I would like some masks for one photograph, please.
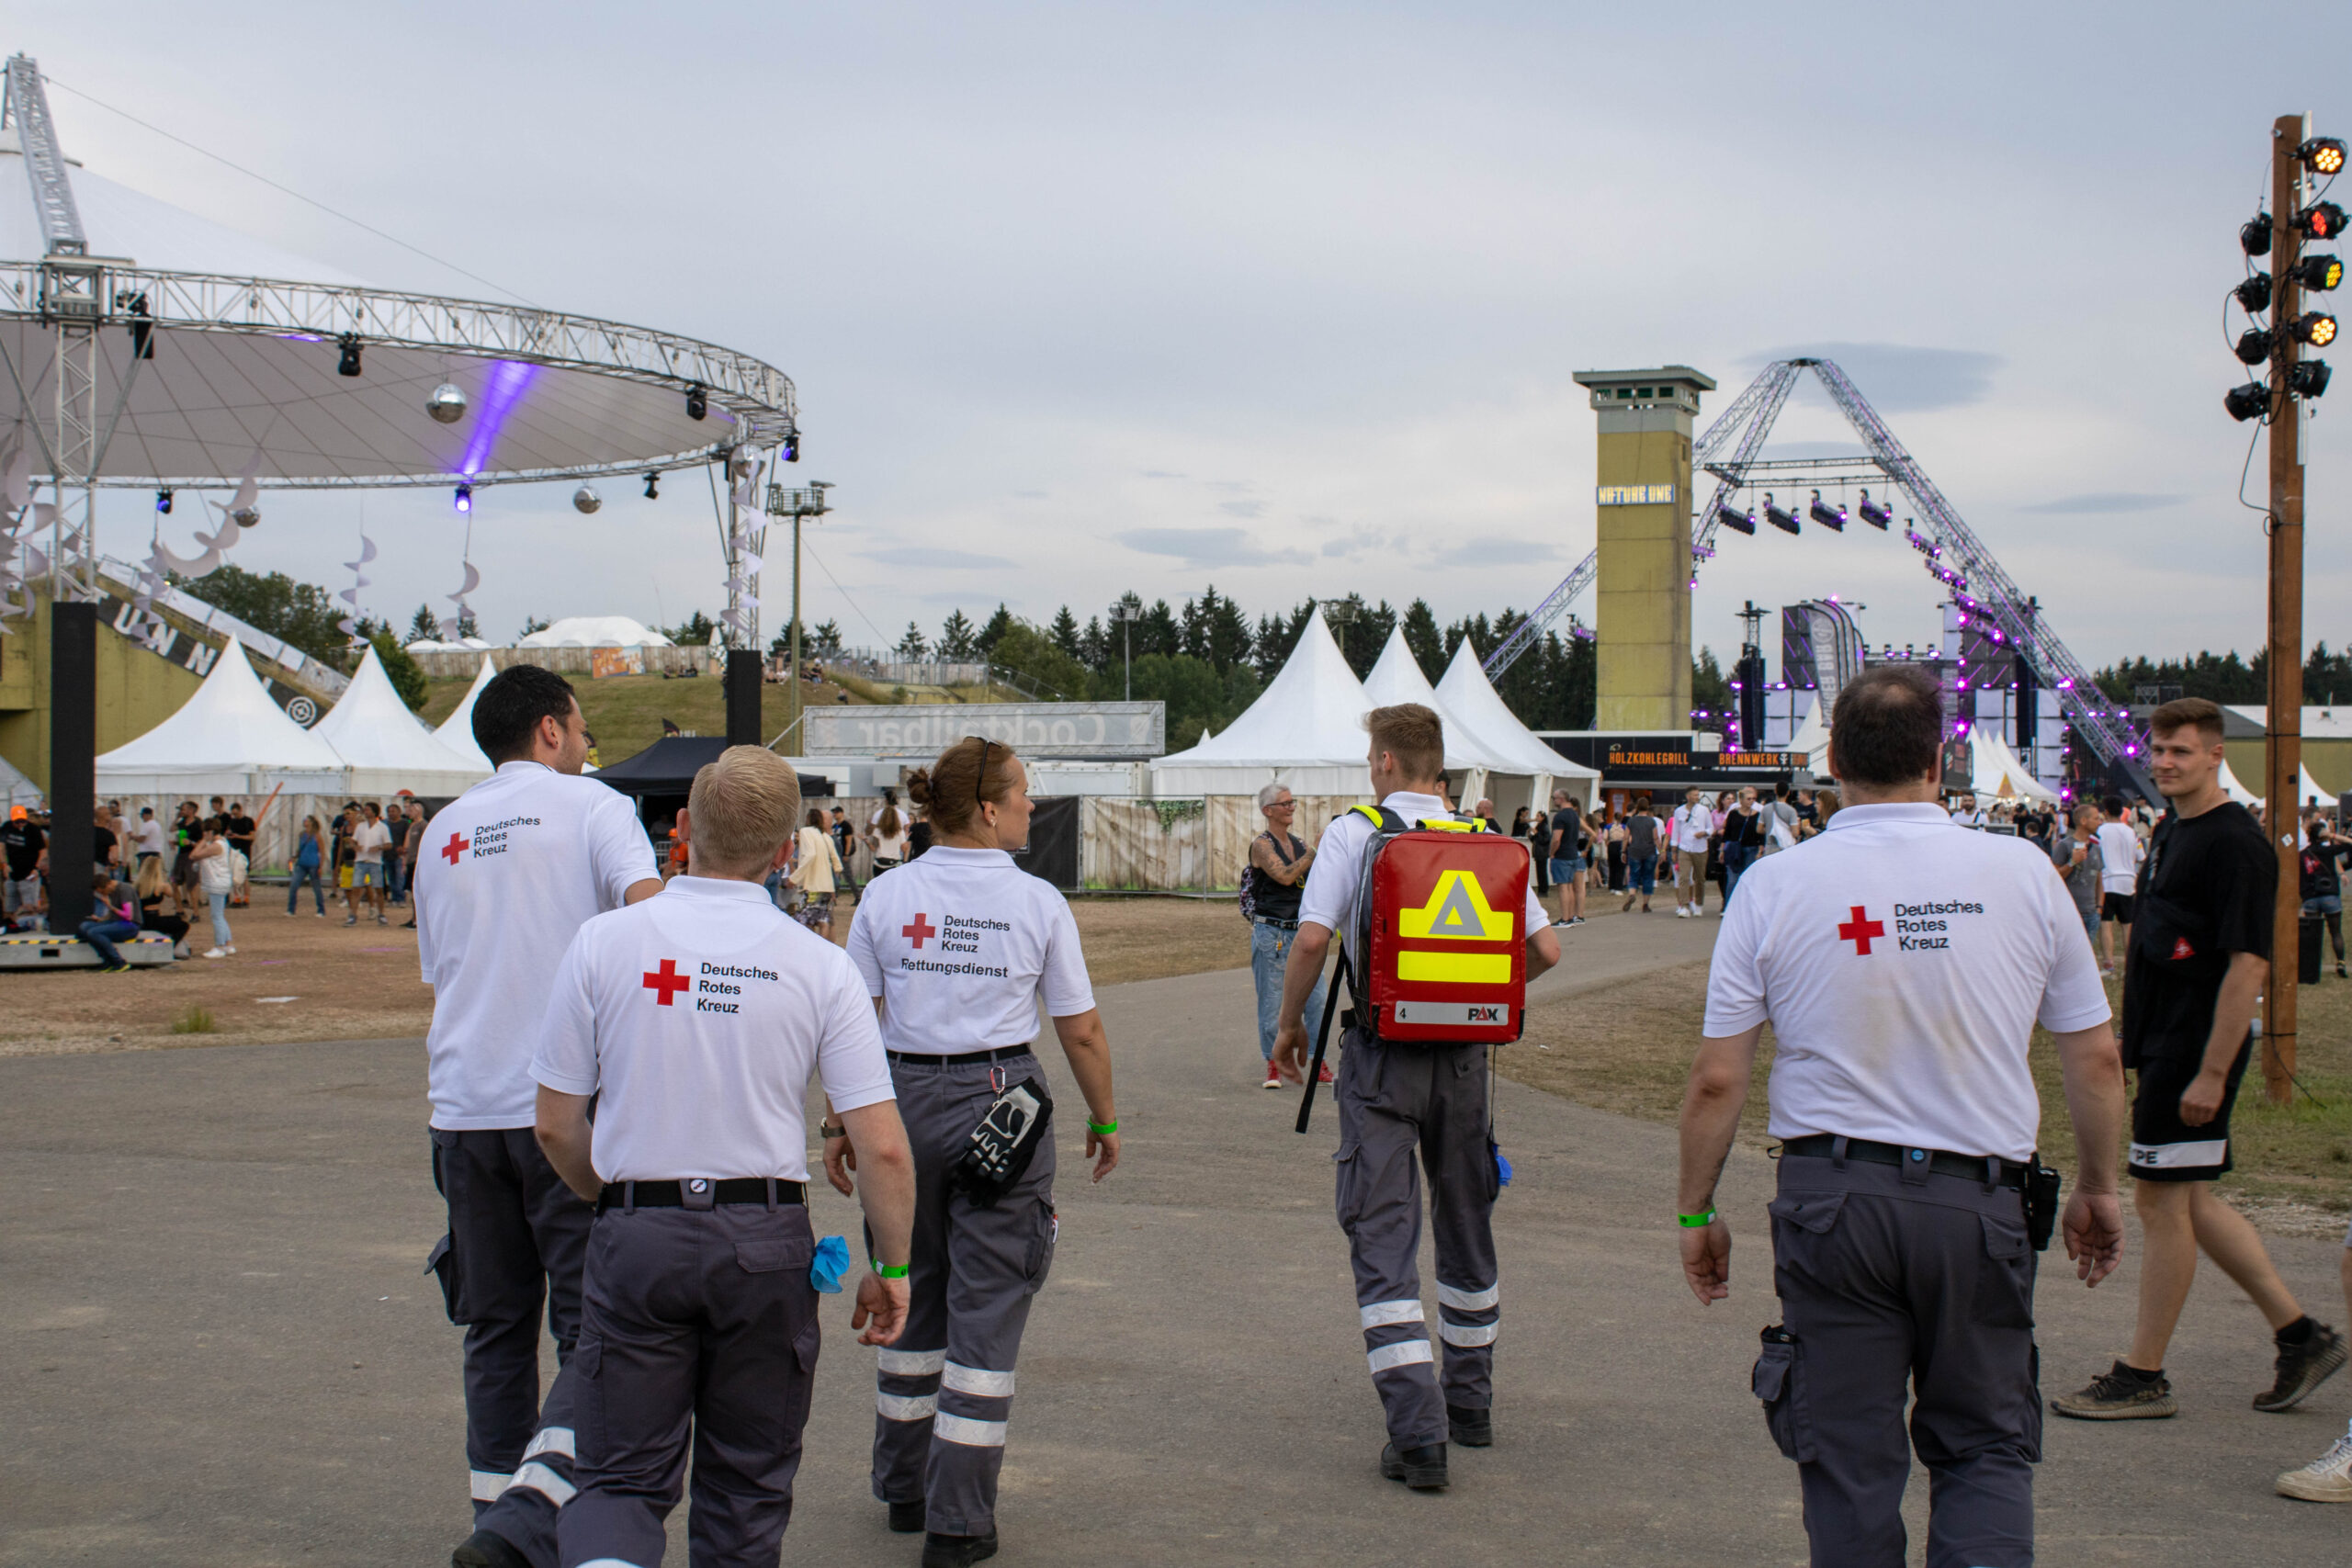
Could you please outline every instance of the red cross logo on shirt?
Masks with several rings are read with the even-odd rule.
[[[909,937],[915,950],[920,951],[925,940],[939,933],[936,928],[928,924],[926,916],[919,912],[913,922],[901,928],[902,935]]]
[[[447,861],[454,867],[471,842],[454,830],[449,840],[440,852]]]
[[[1871,954],[1872,940],[1886,935],[1883,922],[1867,919],[1863,906],[1850,907],[1850,919],[1838,927],[1838,940],[1854,942],[1858,956],[1867,956]]]
[[[659,972],[645,972],[642,981],[643,987],[657,991],[657,1004],[666,1007],[673,1005],[675,995],[690,987],[692,983],[688,977],[676,973],[674,960],[666,958],[662,961]]]

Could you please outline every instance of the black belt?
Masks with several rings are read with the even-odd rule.
[[[1294,919],[1287,920],[1267,916],[1255,916],[1256,921],[1284,930],[1295,931],[1298,929],[1300,921]]]
[[[1988,1156],[1965,1155],[1939,1150],[1923,1150],[1867,1140],[1846,1139],[1844,1156],[1847,1159],[1901,1168],[1917,1164],[1915,1156],[1925,1155],[1925,1162],[1931,1172],[1983,1182],[1986,1175]],[[1781,1155],[1808,1157],[1835,1157],[1837,1136],[1824,1134],[1786,1140],[1781,1146]],[[2027,1166],[2002,1158],[1993,1185],[2023,1190]]]
[[[772,1192],[775,1204],[805,1205],[807,1190],[802,1183],[787,1179],[734,1179],[610,1182],[603,1186],[596,1207],[599,1214],[617,1207],[707,1208],[716,1204],[767,1204]]]
[[[923,1065],[956,1066],[1000,1062],[1034,1055],[1034,1047],[1030,1045],[1018,1046],[944,1055],[891,1050],[885,1053],[890,1061]]]

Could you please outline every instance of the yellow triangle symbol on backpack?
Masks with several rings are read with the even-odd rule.
[[[1463,869],[1448,869],[1442,874],[1426,906],[1399,911],[1399,936],[1408,940],[1507,941],[1513,937],[1513,920],[1490,907],[1476,878]]]

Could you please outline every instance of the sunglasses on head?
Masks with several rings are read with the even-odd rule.
[[[992,743],[985,739],[978,736],[967,736],[966,740],[978,740],[982,744],[983,750],[975,787],[975,806],[984,804],[984,788]]]

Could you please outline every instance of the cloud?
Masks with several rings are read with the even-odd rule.
[[[1758,367],[1769,362],[1801,357],[1834,360],[1870,404],[1883,413],[1919,412],[1964,406],[1983,400],[1992,392],[1992,374],[2003,365],[2000,355],[1975,351],[1914,346],[1892,344],[1826,342],[1786,346],[1748,356],[1747,364]],[[1801,379],[1800,389],[1826,398],[1811,376]]]
[[[1152,469],[1141,471],[1141,477],[1157,479],[1182,479],[1188,477],[1184,473],[1163,470]]]
[[[2118,492],[2086,492],[2018,507],[2018,511],[2030,513],[2061,514],[2112,514],[2150,512],[2176,505],[2187,498],[2178,493]]]
[[[1250,491],[1255,487],[1249,481],[1227,480],[1203,481],[1206,488],[1234,493],[1239,493]]]
[[[1004,569],[1015,567],[1015,562],[1003,557],[942,549],[931,547],[902,546],[858,552],[866,558],[887,565],[911,568],[944,568],[953,570]]]
[[[1439,567],[1473,566],[1490,568],[1511,565],[1525,561],[1558,558],[1560,552],[1556,545],[1517,536],[1489,534],[1449,542],[1438,547],[1430,556],[1431,563]]]
[[[1146,528],[1114,535],[1117,541],[1139,552],[1179,558],[1188,567],[1205,568],[1309,564],[1312,558],[1297,549],[1271,550],[1257,542],[1253,531],[1237,528]]]
[[[1342,536],[1325,541],[1319,552],[1327,558],[1349,558],[1395,547],[1401,548],[1407,541],[1396,539],[1381,530],[1363,525],[1357,525]],[[1303,520],[1307,523],[1333,525],[1337,520],[1327,517],[1309,517]]]
[[[1261,515],[1265,509],[1265,502],[1250,500],[1247,501],[1229,501],[1219,503],[1218,510],[1230,515],[1243,518],[1253,519]]]
[[[1016,498],[1024,499],[1048,499],[1049,492],[1044,490],[1022,490],[1012,492]]]

